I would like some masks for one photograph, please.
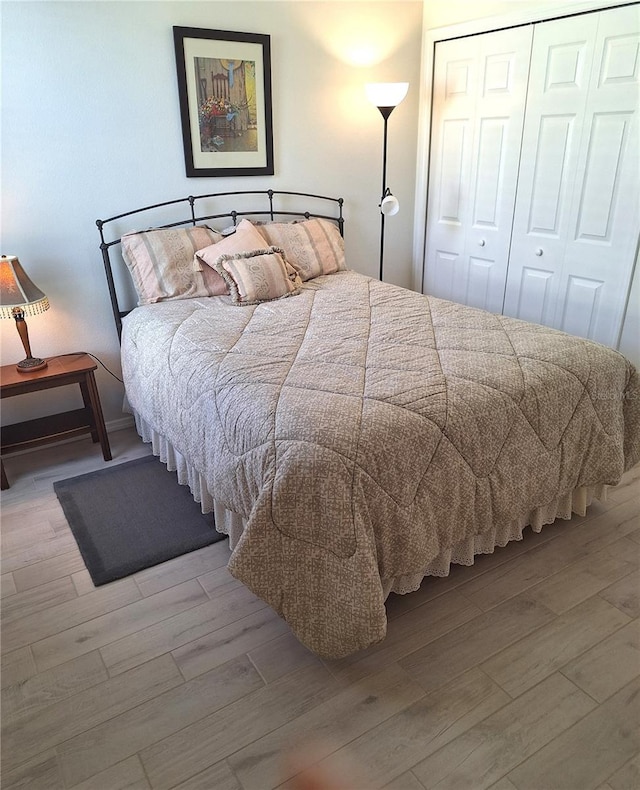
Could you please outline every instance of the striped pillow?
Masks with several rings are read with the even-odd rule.
[[[284,250],[272,246],[266,249],[222,255],[213,265],[227,284],[234,304],[240,306],[256,304],[295,295],[300,291],[301,280],[296,270],[286,262]]]
[[[336,225],[326,220],[315,218],[300,222],[290,223],[269,223],[256,227],[268,244],[278,246],[284,249],[289,263],[298,268],[303,281],[325,274],[331,274],[346,269],[343,240]]]
[[[137,292],[139,305],[169,300],[219,295],[227,293],[226,285],[218,273],[205,266],[202,272],[194,270],[194,253],[222,239],[222,235],[205,226],[163,229],[134,232],[124,235],[121,241],[122,255],[129,270]]]

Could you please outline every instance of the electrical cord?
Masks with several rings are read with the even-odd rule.
[[[98,357],[93,354],[89,352],[71,352],[73,353],[59,354],[49,358],[52,359],[66,357],[78,357],[86,354],[96,361],[105,371],[119,382],[122,383],[124,381],[111,371]]]

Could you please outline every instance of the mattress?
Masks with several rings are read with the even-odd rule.
[[[123,321],[122,358],[127,402],[141,426],[185,462],[209,502],[233,515],[240,527],[235,535],[228,569],[283,617],[301,641],[321,657],[342,657],[383,639],[386,631],[385,599],[391,589],[402,593],[415,588],[425,574],[446,568],[461,546],[485,551],[520,534],[527,523],[536,527],[585,504],[608,485],[615,485],[640,456],[640,389],[636,370],[622,355],[603,346],[547,328],[411,292],[346,270],[306,282],[298,296],[239,308],[226,297],[177,300],[138,307]]]

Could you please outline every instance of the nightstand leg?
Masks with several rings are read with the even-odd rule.
[[[5,471],[4,464],[0,459],[1,473],[1,490],[5,490],[11,487],[10,486]]]
[[[86,378],[86,386],[97,433],[102,449],[104,460],[109,462],[112,458],[108,437],[102,411],[98,392],[93,371],[88,371]]]
[[[84,407],[90,411],[92,416],[91,437],[94,444],[101,440],[97,432],[95,413],[88,386],[88,381],[89,373],[86,373],[86,381],[80,381],[79,384],[83,399]]]

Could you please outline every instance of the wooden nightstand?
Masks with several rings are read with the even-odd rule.
[[[20,373],[13,364],[0,367],[0,386],[2,399],[36,391],[79,383],[84,404],[84,408],[1,427],[1,455],[10,452],[89,433],[94,443],[100,442],[104,459],[109,462],[112,458],[94,373],[97,365],[87,353],[78,353],[47,358],[48,367],[34,372]],[[2,462],[1,467],[1,490],[10,488]]]

